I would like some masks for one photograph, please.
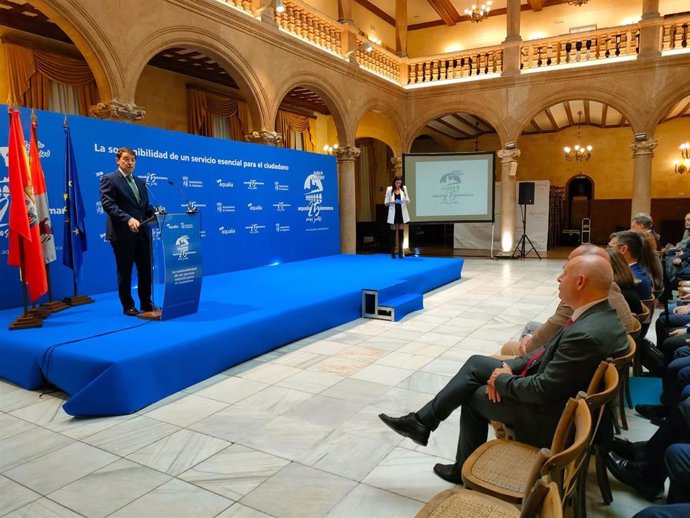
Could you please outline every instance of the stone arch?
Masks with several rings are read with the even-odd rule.
[[[479,105],[476,103],[456,102],[447,102],[435,107],[433,111],[428,112],[413,121],[403,143],[403,150],[408,153],[414,140],[423,133],[427,122],[451,113],[469,113],[479,117],[489,124],[497,133],[500,141],[504,144],[510,140],[501,115],[499,111],[486,104]]]
[[[319,95],[327,106],[335,124],[338,136],[340,146],[354,146],[354,134],[353,125],[344,116],[347,111],[341,100],[342,96],[336,87],[325,78],[317,74],[309,73],[301,73],[287,80],[284,85],[276,94],[271,111],[272,115],[271,121],[273,126],[280,106],[283,100],[291,90],[298,86],[306,88]]]
[[[515,125],[511,132],[514,135],[512,140],[517,140],[531,120],[540,112],[550,107],[566,101],[577,100],[583,100],[599,102],[609,105],[621,113],[630,124],[631,132],[634,133],[642,128],[644,124],[639,112],[634,106],[621,96],[606,92],[587,93],[586,91],[577,93],[569,92],[556,92],[530,103],[529,107],[523,111],[524,115],[515,117]]]
[[[124,79],[124,69],[116,51],[111,44],[109,38],[104,35],[98,23],[94,21],[85,7],[73,4],[69,9],[56,0],[30,0],[31,4],[50,18],[70,39],[79,51],[89,67],[95,79],[101,101],[107,101],[117,97]]]
[[[194,27],[179,26],[166,28],[155,32],[141,42],[133,49],[127,73],[127,97],[133,100],[139,79],[145,67],[156,54],[170,47],[181,46],[202,52],[218,62],[232,77],[246,97],[248,109],[255,128],[272,130],[274,125],[268,116],[270,104],[253,67],[231,43],[208,30]]]
[[[399,116],[399,112],[387,103],[379,99],[371,99],[360,107],[353,116],[353,121],[356,121],[355,132],[358,129],[364,116],[371,111],[379,112],[381,116],[389,120],[393,125],[395,133],[394,135],[382,130],[369,131],[366,135],[358,135],[357,138],[370,137],[375,138],[385,143],[392,149],[394,156],[399,156],[403,153],[402,138],[402,133],[403,122]]]
[[[668,88],[660,95],[660,99],[655,103],[656,109],[650,115],[647,126],[644,127],[650,137],[655,133],[656,128],[663,120],[669,111],[682,99],[690,95],[690,85],[685,81],[680,81],[679,84],[673,85],[673,88]]]

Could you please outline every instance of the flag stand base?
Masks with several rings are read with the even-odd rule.
[[[38,306],[42,308],[46,308],[53,313],[66,309],[70,307],[70,305],[63,301],[51,301],[43,303]]]
[[[84,295],[74,295],[76,296],[67,297],[63,298],[64,302],[70,306],[76,306],[88,304],[96,302],[91,297]]]
[[[42,320],[39,315],[35,314],[28,313],[24,313],[12,322],[9,326],[9,330],[15,330],[42,327]]]
[[[40,305],[41,306],[29,308],[28,312],[29,314],[33,314],[35,315],[42,320],[48,317],[52,314],[52,310],[44,306]]]
[[[146,320],[161,320],[162,311],[159,309],[156,310],[143,312],[138,314],[137,317],[138,318]]]

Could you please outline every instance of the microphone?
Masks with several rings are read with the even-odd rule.
[[[166,214],[167,212],[164,206],[158,204],[156,197],[153,191],[149,185],[149,184],[145,182],[145,184],[147,191],[154,202],[153,209],[154,207],[154,213],[153,217],[159,214]],[[147,218],[147,220],[149,219],[151,218]]]
[[[168,180],[168,184],[175,188],[181,195],[187,203],[187,211],[186,209],[187,214],[197,214],[198,210],[182,189],[178,186],[171,180]]]

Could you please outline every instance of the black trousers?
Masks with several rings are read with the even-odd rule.
[[[142,231],[135,239],[111,241],[117,265],[117,278],[119,299],[124,310],[135,306],[131,293],[132,274],[133,266],[136,265],[138,282],[138,294],[141,310],[151,310],[152,273],[151,250],[150,238],[148,233]]]
[[[461,406],[460,431],[456,456],[456,465],[461,466],[474,450],[487,441],[489,420],[498,420],[509,426],[513,426],[517,409],[514,403],[503,400],[498,403],[491,402],[486,395],[487,381],[494,369],[501,367],[501,361],[487,356],[473,355],[462,367],[459,371],[433,399],[417,412],[418,418],[433,430],[457,408]]]

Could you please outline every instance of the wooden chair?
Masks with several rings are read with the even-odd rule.
[[[646,335],[651,323],[654,312],[655,304],[656,299],[652,296],[651,298],[641,300],[642,305],[648,309],[649,313],[647,317],[641,322],[642,326],[640,333],[640,339],[644,339]]]
[[[565,502],[574,490],[578,471],[581,467],[584,453],[589,441],[592,421],[586,401],[578,396],[577,400],[571,398],[567,403],[560,419],[551,444],[551,449],[540,449],[522,442],[497,439],[483,444],[464,462],[462,469],[462,476],[465,487],[482,492],[514,504],[521,504],[527,491],[540,476],[548,476],[558,484]]]
[[[554,482],[546,482],[546,478],[538,479],[525,499],[525,504],[520,509],[513,505],[485,494],[458,487],[446,490],[438,494],[423,507],[416,516],[416,518],[533,518],[537,515],[541,518],[563,518],[563,505],[560,497],[558,485]]]
[[[593,428],[589,444],[583,459],[583,466],[579,473],[574,501],[574,518],[586,518],[586,483],[591,456],[595,455],[596,474],[602,498],[608,505],[612,500],[605,460],[606,451],[600,447],[601,438],[599,434],[600,426],[608,407],[615,397],[618,389],[620,379],[616,367],[610,360],[601,362],[584,397],[592,416]]]
[[[630,335],[628,335],[629,349],[628,353],[624,356],[611,360],[618,371],[620,380],[616,398],[616,405],[618,409],[618,413],[620,420],[620,424],[616,416],[616,412],[612,412],[614,419],[614,426],[618,435],[621,428],[627,430],[628,428],[624,405],[624,398],[631,402],[630,388],[629,384],[630,368],[637,352],[637,345]]]
[[[634,315],[640,324],[640,326],[637,332],[632,331],[629,333],[637,343],[645,337],[642,332],[643,326],[649,327],[653,314],[653,310],[650,310],[648,303],[643,302],[642,306],[643,312]],[[642,374],[641,353],[641,347],[638,347],[633,362],[633,376],[639,376]],[[632,408],[630,399],[628,401],[629,407]]]

